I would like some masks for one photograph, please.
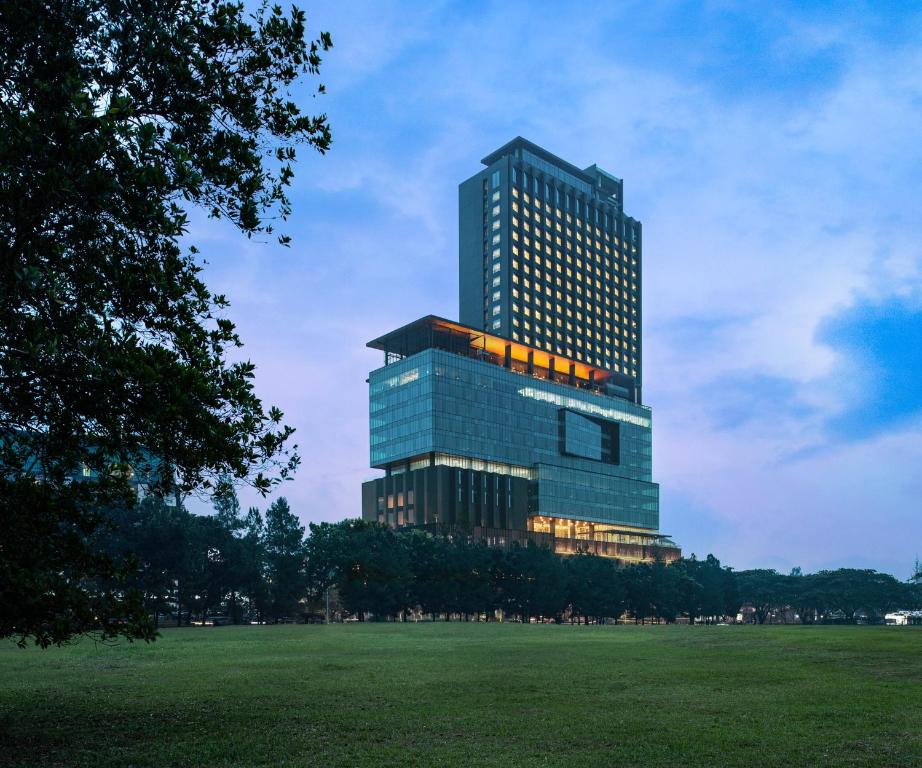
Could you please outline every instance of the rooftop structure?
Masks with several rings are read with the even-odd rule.
[[[631,377],[559,355],[433,315],[428,315],[369,342],[367,346],[384,351],[386,364],[429,348],[436,348],[498,365],[513,371],[581,388],[634,400],[634,381]]]

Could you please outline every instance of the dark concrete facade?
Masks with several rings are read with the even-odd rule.
[[[374,520],[394,526],[419,525],[452,526],[468,530],[474,527],[525,529],[528,515],[528,480],[489,472],[434,465],[423,468],[401,472],[365,482],[362,489],[362,511],[364,519]]]

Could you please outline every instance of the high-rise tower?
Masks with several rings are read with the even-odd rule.
[[[384,365],[369,373],[370,463],[385,474],[363,484],[362,517],[398,527],[417,526],[443,533],[461,532],[500,546],[534,541],[562,554],[589,552],[625,561],[676,560],[681,550],[659,530],[659,487],[652,478],[652,411],[641,402],[640,223],[622,213],[623,182],[594,166],[582,170],[519,137],[483,159],[484,169],[460,185],[460,323],[430,314],[375,339],[368,346],[384,352]]]
[[[642,235],[640,222],[623,213],[623,182],[594,165],[582,170],[519,136],[483,159],[484,168],[459,186],[460,321],[466,325],[631,378],[632,395],[639,404],[642,375],[641,319],[641,273]]]

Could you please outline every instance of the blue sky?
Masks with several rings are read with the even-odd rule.
[[[281,407],[297,432],[304,464],[297,478],[282,489],[304,521],[336,520],[360,514],[360,483],[369,477],[366,373],[381,363],[366,341],[423,314],[457,315],[457,184],[478,170],[480,158],[518,134],[581,166],[597,164],[625,180],[625,209],[644,223],[645,400],[654,408],[654,472],[662,492],[661,525],[690,553],[713,553],[734,567],[875,567],[906,577],[922,547],[922,13],[907,3],[578,3],[320,3],[307,7],[310,30],[330,30],[335,43],[321,67],[328,94],[309,103],[330,115],[335,143],[327,157],[303,154],[293,190],[292,248],[248,242],[216,223],[198,220],[191,234],[208,259],[207,280],[229,297],[264,399]]]

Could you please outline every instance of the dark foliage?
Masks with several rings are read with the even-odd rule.
[[[395,530],[373,523],[354,520],[336,524],[312,525],[307,546],[308,572],[316,593],[334,587],[343,599],[343,608],[362,617],[392,618],[412,610],[443,617],[494,616],[498,608],[507,617],[601,622],[629,615],[635,622],[688,620],[710,623],[735,619],[745,604],[756,622],[880,621],[886,611],[897,607],[914,608],[922,602],[922,585],[905,584],[886,574],[849,569],[826,571],[808,576],[783,576],[772,570],[732,571],[711,555],[701,561],[693,556],[668,565],[658,562],[619,566],[611,560],[588,555],[561,558],[536,546],[493,549],[457,536],[448,538],[430,535],[418,530]]]
[[[155,625],[169,619],[182,625],[317,620],[329,606],[332,614],[362,620],[394,620],[425,616],[438,620],[530,620],[601,624],[618,620],[703,623],[734,621],[740,611],[754,622],[850,623],[877,622],[892,608],[922,608],[922,585],[871,571],[849,569],[785,576],[771,570],[734,572],[712,556],[700,561],[693,556],[668,565],[658,562],[626,565],[592,555],[560,557],[538,546],[495,548],[459,535],[437,536],[418,529],[397,530],[360,520],[311,525],[308,537],[285,498],[277,498],[263,515],[254,507],[244,516],[230,490],[216,502],[215,515],[193,515],[156,497],[102,513],[109,524],[95,535],[95,549],[105,554],[108,562],[134,564],[130,577],[97,576],[100,594],[116,590],[133,595],[138,611]]]
[[[828,622],[855,623],[859,620],[870,623],[881,621],[885,613],[896,608],[918,608],[922,599],[922,591],[917,584],[900,582],[892,576],[872,570],[847,568],[802,575],[798,568],[790,575],[779,574],[772,570],[741,571],[736,576],[741,600],[754,606],[754,619],[759,623],[799,621],[803,623]]]
[[[299,460],[279,410],[264,407],[253,391],[253,364],[229,361],[228,352],[242,343],[225,313],[228,301],[205,287],[196,250],[180,248],[191,209],[227,220],[247,236],[267,237],[290,210],[287,192],[299,143],[326,152],[332,140],[326,117],[305,115],[289,96],[290,87],[303,75],[315,75],[331,38],[307,39],[303,12],[261,5],[249,16],[241,3],[212,0],[152,0],[140,4],[114,0],[24,0],[0,12],[0,531],[0,636],[30,637],[43,646],[86,632],[149,639],[154,631],[141,602],[158,592],[156,563],[137,589],[126,586],[132,559],[118,560],[91,546],[106,521],[102,509],[128,506],[132,482],[140,480],[157,495],[213,487],[221,477],[248,481],[264,493],[294,470]],[[209,580],[198,596],[206,601],[234,579],[201,560],[215,531],[190,532],[189,560],[175,567],[184,581]]]

